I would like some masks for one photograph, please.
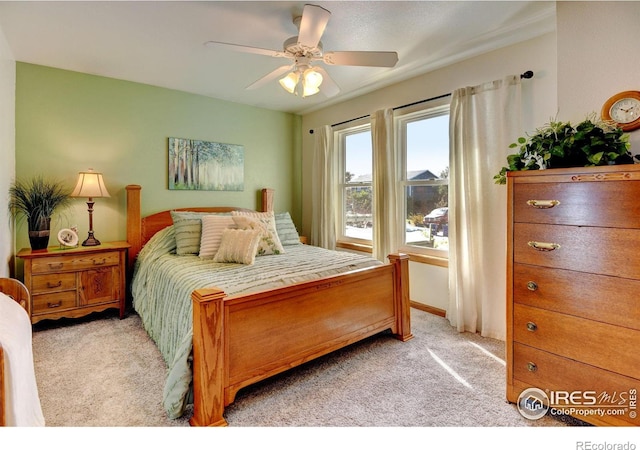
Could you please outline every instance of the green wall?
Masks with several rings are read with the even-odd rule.
[[[296,223],[300,223],[301,209],[300,186],[301,146],[300,139],[301,121],[299,116],[219,100],[183,92],[125,81],[17,62],[16,69],[16,177],[21,180],[40,173],[68,181],[71,190],[79,172],[90,168],[103,173],[111,198],[95,199],[94,216],[95,236],[102,241],[124,240],[126,236],[125,197],[126,184],[142,185],[142,215],[182,206],[229,205],[253,208],[258,207],[258,192],[263,186],[275,189],[275,211],[290,211]],[[178,137],[244,145],[245,154],[245,190],[241,192],[201,191],[168,191],[168,137]],[[80,240],[86,238],[88,227],[86,199],[74,199],[72,209],[53,219],[51,245],[58,245],[54,236],[60,228],[78,225]],[[25,225],[16,226],[17,249],[29,246]]]

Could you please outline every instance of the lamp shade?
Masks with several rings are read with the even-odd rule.
[[[79,173],[77,183],[70,197],[84,197],[89,198],[110,197],[105,185],[102,174],[95,172],[91,169],[88,171]]]
[[[304,78],[305,86],[312,90],[316,90],[317,91],[323,80],[322,75],[318,72],[317,72],[312,68],[308,68],[304,73]]]
[[[299,80],[299,74],[296,72],[292,72],[288,74],[288,75],[281,79],[279,81],[282,87],[290,93],[294,93],[297,84]]]

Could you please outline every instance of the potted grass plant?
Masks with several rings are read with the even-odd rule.
[[[496,184],[506,184],[506,172],[522,170],[538,170],[554,168],[594,166],[620,164],[632,164],[634,159],[640,159],[637,155],[631,156],[629,138],[619,127],[596,119],[594,114],[575,126],[570,123],[555,120],[536,130],[535,134],[525,137],[520,137],[517,142],[511,144],[509,148],[519,148],[518,152],[507,156],[507,163],[494,178]]]
[[[27,219],[30,245],[33,250],[46,249],[49,243],[51,218],[55,212],[70,206],[70,191],[64,183],[60,181],[48,179],[42,176],[37,176],[23,181],[17,180],[9,187],[9,208],[11,216],[18,220]]]

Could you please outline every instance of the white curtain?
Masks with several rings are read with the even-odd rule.
[[[373,201],[373,257],[386,263],[388,254],[398,251],[400,235],[398,223],[400,216],[397,205],[397,161],[394,137],[393,109],[385,109],[374,112],[371,116],[371,122],[373,157],[373,175],[372,179]]]
[[[326,125],[318,130],[315,141],[312,177],[312,211],[311,244],[332,250],[336,248],[336,206],[338,202],[337,190],[338,184],[338,162],[333,143],[333,133],[330,126]]]
[[[483,336],[504,340],[506,331],[506,187],[494,183],[493,177],[506,163],[506,156],[513,151],[508,147],[521,133],[521,94],[520,76],[509,76],[503,80],[499,80],[472,87],[457,89],[452,95],[450,115],[450,136],[449,235],[450,239],[449,260],[449,305],[447,317],[452,325],[460,331],[478,332]]]

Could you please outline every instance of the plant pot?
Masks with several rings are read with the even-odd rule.
[[[42,250],[47,248],[49,243],[50,233],[50,224],[51,218],[42,218],[33,224],[29,223],[29,239],[32,250]]]

